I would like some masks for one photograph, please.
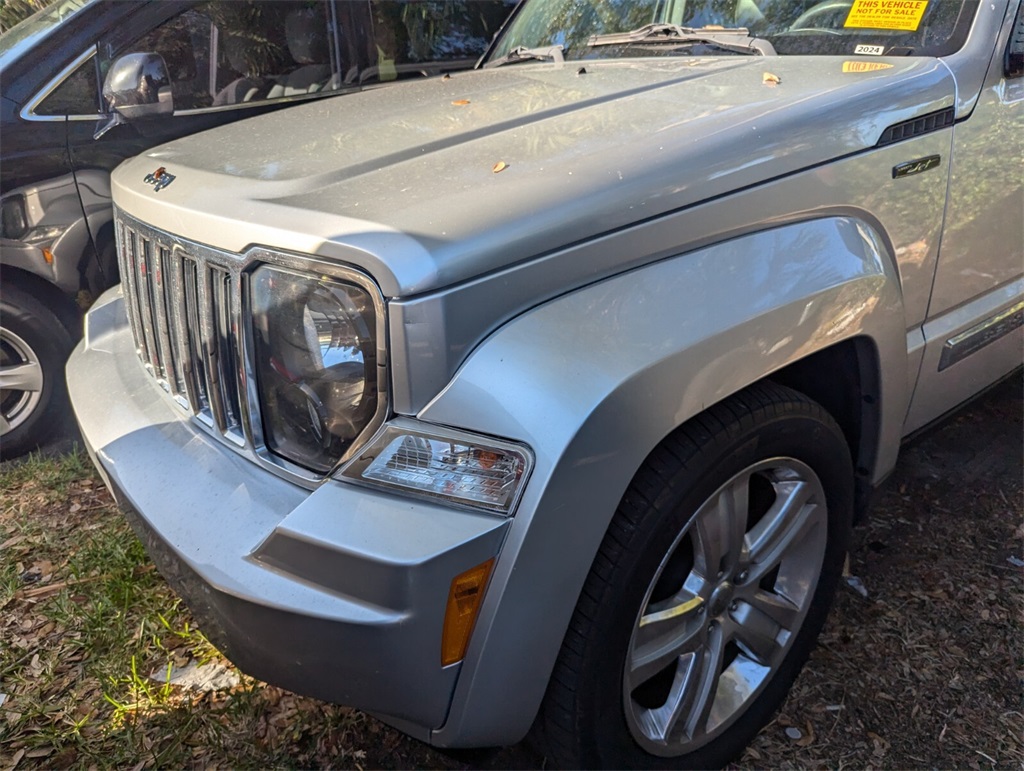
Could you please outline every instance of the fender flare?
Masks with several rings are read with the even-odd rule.
[[[648,265],[566,294],[517,317],[497,330],[472,353],[446,388],[417,415],[420,419],[518,440],[533,448],[536,463],[497,562],[454,693],[448,721],[430,735],[438,746],[487,746],[512,744],[525,736],[537,712],[573,609],[598,547],[626,487],[651,450],[674,429],[713,404],[789,364],[838,343],[866,336],[879,357],[881,422],[875,476],[894,464],[908,399],[905,314],[896,263],[880,233],[863,220],[840,216],[808,220],[754,233]]]

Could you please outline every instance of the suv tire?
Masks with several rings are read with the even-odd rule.
[[[10,459],[33,449],[62,425],[67,416],[67,397],[63,366],[73,345],[71,336],[58,317],[33,296],[14,286],[5,286],[0,297],[0,459]]]
[[[777,709],[807,658],[826,616],[844,563],[850,533],[853,495],[853,468],[847,443],[839,426],[821,406],[794,390],[763,382],[737,394],[683,425],[654,450],[635,476],[615,514],[587,578],[564,641],[535,728],[550,758],[562,766],[573,768],[705,768],[722,766],[747,744]]]

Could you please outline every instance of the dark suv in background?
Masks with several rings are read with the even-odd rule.
[[[81,327],[81,311],[99,292],[118,281],[108,173],[123,160],[157,144],[218,125],[304,101],[472,66],[513,6],[515,0],[155,0],[129,3],[106,0],[59,0],[0,37],[0,132],[3,136],[0,165],[0,454],[7,459],[33,448],[65,419],[63,364]]]

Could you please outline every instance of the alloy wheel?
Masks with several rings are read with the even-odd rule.
[[[749,466],[724,484],[701,505],[667,550],[647,590],[629,642],[622,679],[625,720],[634,739],[649,753],[665,757],[690,753],[726,730],[752,703],[782,663],[808,611],[817,586],[826,549],[828,517],[822,483],[807,465],[793,458],[773,458]]]
[[[6,434],[23,424],[32,414],[41,401],[44,382],[43,368],[36,353],[22,338],[8,329],[0,328],[0,435]]]

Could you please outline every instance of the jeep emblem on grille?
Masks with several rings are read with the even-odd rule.
[[[175,180],[175,176],[168,173],[164,167],[159,167],[157,170],[145,176],[143,181],[154,186],[154,191],[157,192],[168,185]]]

